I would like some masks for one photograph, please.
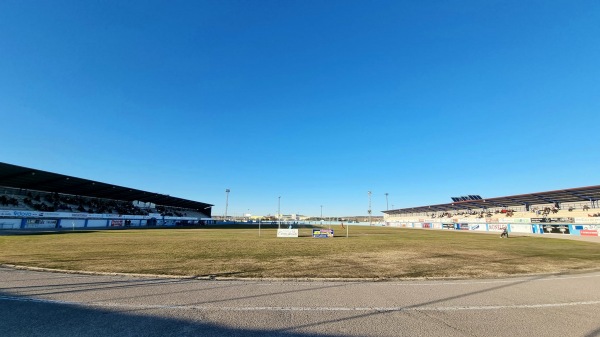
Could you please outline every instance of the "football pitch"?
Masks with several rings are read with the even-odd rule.
[[[349,226],[349,238],[340,226],[333,226],[337,236],[333,238],[311,238],[312,227],[300,227],[300,238],[276,238],[276,228],[261,228],[260,237],[258,227],[226,228],[214,226],[202,228],[105,230],[0,236],[0,264],[80,271],[151,274],[214,278],[290,278],[391,279],[414,278],[469,278],[500,277],[537,273],[571,273],[600,270],[600,247],[597,243],[523,236],[500,240],[499,235],[445,231],[353,226]]]

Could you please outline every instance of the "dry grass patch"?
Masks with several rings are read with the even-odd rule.
[[[85,233],[66,233],[43,235],[0,236],[0,263],[73,270],[201,276],[213,275],[234,277],[355,278],[455,277],[462,278],[503,276],[530,273],[561,273],[585,270],[600,270],[600,244],[567,240],[516,237],[505,240],[492,235],[448,231],[414,230],[392,228],[350,227],[351,238],[316,239],[310,238],[310,228],[300,229],[301,238],[276,238],[274,229],[263,229],[261,238],[256,229],[232,229],[224,228],[97,231]]]

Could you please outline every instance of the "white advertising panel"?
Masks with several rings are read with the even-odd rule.
[[[577,224],[600,224],[600,217],[590,217],[586,218],[574,218],[574,223]]]
[[[85,220],[81,219],[63,219],[60,224],[61,228],[65,229],[74,228],[83,228],[85,225]]]
[[[510,224],[510,232],[523,233],[532,233],[532,227],[531,225],[515,224]]]
[[[298,229],[278,229],[277,233],[277,237],[298,237]]]
[[[5,210],[0,210],[0,216],[3,217],[10,217],[14,216],[14,215],[13,211]]]
[[[469,230],[482,231],[486,231],[487,229],[487,228],[486,224],[469,224]]]
[[[106,227],[107,225],[107,220],[103,219],[104,220],[92,219],[90,220],[88,220],[87,228],[88,227]],[[67,221],[68,223],[68,220]]]
[[[488,231],[493,231],[500,232],[507,228],[507,224],[488,224]]]
[[[506,218],[500,218],[497,220],[501,223],[531,223],[531,218],[514,218],[508,217]]]
[[[21,219],[0,219],[0,229],[19,229],[21,224]]]

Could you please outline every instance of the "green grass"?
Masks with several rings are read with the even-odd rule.
[[[275,228],[263,229],[260,238],[256,228],[213,228],[194,229],[142,229],[114,230],[36,235],[20,235],[0,236],[0,263],[71,270],[200,276],[270,277],[377,278],[438,277],[468,278],[493,277],[532,273],[570,273],[580,271],[600,270],[600,245],[596,243],[534,237],[514,237],[503,239],[493,235],[447,231],[419,230],[373,227],[350,227],[350,238],[338,237],[330,239],[312,239],[310,228],[300,228],[300,238],[276,238]],[[339,226],[334,226],[337,235],[346,234]]]

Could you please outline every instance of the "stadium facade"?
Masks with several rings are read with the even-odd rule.
[[[0,163],[0,229],[96,228],[191,225],[211,223],[212,204],[185,199],[116,185],[4,163]]]

